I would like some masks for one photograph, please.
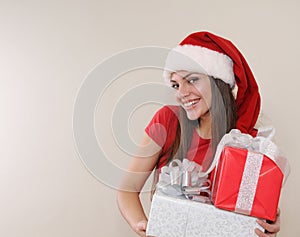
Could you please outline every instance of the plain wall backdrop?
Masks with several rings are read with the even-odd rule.
[[[300,147],[298,141],[300,114],[296,101],[299,101],[299,67],[300,49],[299,42],[300,2],[295,0],[233,1],[204,1],[200,0],[178,1],[115,1],[78,0],[44,1],[10,1],[0,0],[0,112],[0,236],[11,237],[66,237],[135,236],[120,214],[116,204],[116,190],[108,185],[98,181],[86,168],[80,158],[74,143],[72,121],[74,105],[77,94],[88,73],[99,63],[123,50],[145,46],[175,47],[187,34],[196,31],[207,30],[228,38],[240,49],[250,65],[258,82],[262,96],[262,109],[276,129],[276,140],[289,160],[292,171],[283,190],[280,205],[282,212],[281,236],[297,237],[300,233],[299,219],[300,205],[300,192],[298,188],[300,179],[299,162]],[[104,126],[109,119],[114,105],[132,88],[143,83],[162,82],[161,71],[147,69],[142,71],[134,71],[121,77],[107,89],[100,107],[96,107],[95,128],[99,141],[103,143],[112,162],[121,167],[125,167],[130,156],[120,149],[114,141],[110,126]],[[130,118],[119,118],[129,120],[129,131],[136,143],[143,132],[143,128],[159,105],[149,104],[136,109]],[[142,193],[145,210],[149,210],[149,193]]]

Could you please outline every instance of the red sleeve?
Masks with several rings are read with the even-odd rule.
[[[177,115],[179,114],[179,107],[177,106],[165,106],[158,110],[149,123],[145,129],[145,131],[149,136],[152,139],[161,147],[163,148],[163,151],[168,147],[171,145],[175,138],[178,121]]]

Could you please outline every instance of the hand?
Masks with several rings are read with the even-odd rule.
[[[280,230],[280,209],[278,209],[277,212],[277,216],[275,221],[273,222],[266,222],[259,220],[257,220],[257,223],[262,226],[265,230],[265,233],[264,233],[260,230],[259,229],[255,229],[255,233],[260,237],[276,237],[277,234]]]
[[[141,220],[143,221],[139,221],[134,227],[134,230],[138,235],[142,237],[146,237],[146,235],[147,221],[145,220]]]

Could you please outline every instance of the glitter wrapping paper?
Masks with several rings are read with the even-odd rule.
[[[212,194],[212,201],[216,207],[223,209],[242,213],[264,219],[275,220],[283,179],[283,174],[279,167],[270,159],[266,156],[252,151],[250,155],[248,150],[229,146],[225,146],[221,154],[216,171]],[[248,213],[243,208],[243,206],[247,206],[247,203],[251,203],[251,207]],[[256,183],[250,182],[257,179]],[[244,181],[243,188],[240,187]],[[247,171],[244,171],[248,165]],[[253,195],[250,194],[254,191]],[[255,179],[254,176],[258,176]]]
[[[210,204],[206,204],[189,200],[188,200],[182,196],[176,197],[168,196],[160,192],[156,192],[153,198],[147,227],[147,236],[166,237],[227,237],[252,237],[256,236],[253,229],[258,228],[262,229],[256,222],[256,218],[219,209]]]

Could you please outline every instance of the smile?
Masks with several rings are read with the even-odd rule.
[[[182,104],[185,108],[189,108],[192,107],[200,101],[200,99],[194,99],[196,100],[191,100],[187,102],[185,102]]]

